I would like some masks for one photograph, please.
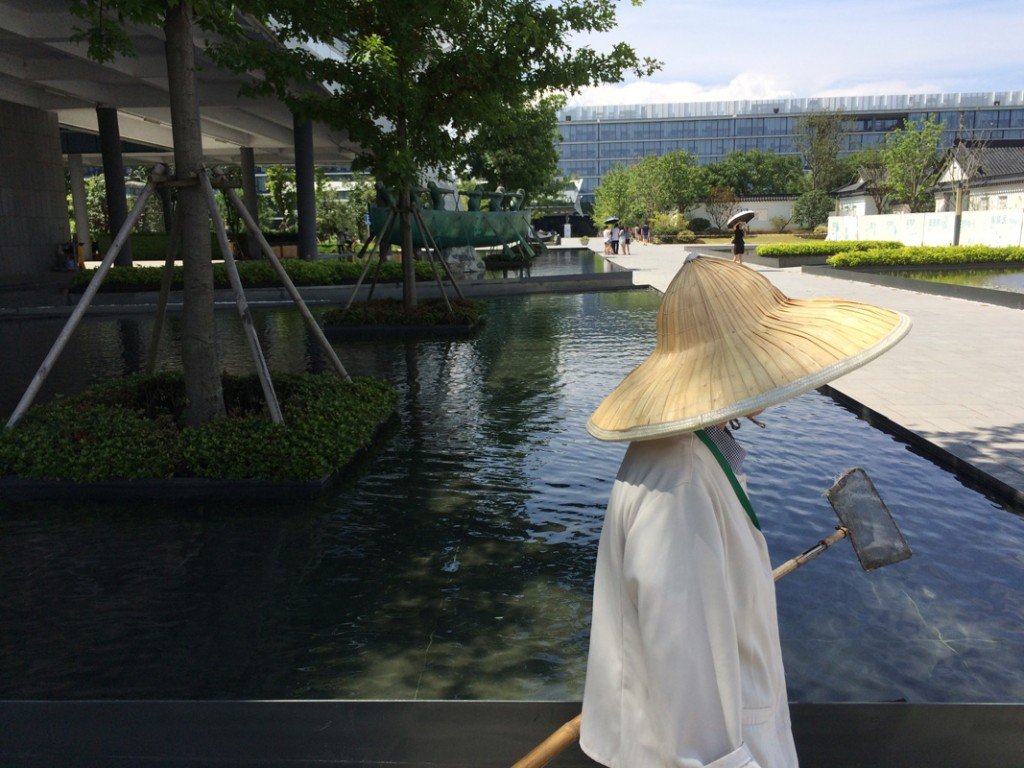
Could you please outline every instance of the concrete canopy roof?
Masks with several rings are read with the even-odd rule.
[[[119,114],[119,130],[123,140],[154,146],[152,153],[131,153],[125,160],[147,162],[172,160],[172,139],[163,36],[160,28],[135,26],[129,28],[137,53],[137,58],[119,58],[103,66],[88,58],[85,44],[69,41],[80,21],[69,12],[65,0],[0,0],[0,99],[56,113],[61,126],[90,133],[97,133],[96,106],[117,107]],[[202,122],[204,153],[211,162],[238,162],[240,147],[253,147],[258,164],[294,162],[292,114],[284,104],[272,98],[250,99],[238,95],[244,77],[214,67],[197,46],[197,84]],[[345,135],[315,123],[313,132],[316,163],[347,164],[357,149]],[[99,158],[86,155],[86,162],[99,163]]]

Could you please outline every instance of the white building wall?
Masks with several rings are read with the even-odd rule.
[[[777,228],[771,223],[771,218],[778,216],[792,220],[795,198],[783,200],[738,200],[736,211],[751,210],[755,211],[755,217],[748,226],[748,230],[752,232],[778,232]],[[701,204],[687,212],[686,219],[701,218],[706,218],[714,224],[714,219],[708,214],[705,205]]]

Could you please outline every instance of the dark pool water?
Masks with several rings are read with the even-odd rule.
[[[945,270],[918,270],[882,272],[878,273],[909,279],[984,288],[1020,293],[1024,293],[1024,268],[1010,268],[1008,269],[967,269]]]
[[[269,505],[186,504],[4,505],[0,517],[0,698],[577,698],[582,694],[594,559],[603,510],[624,446],[589,439],[583,425],[595,405],[652,347],[657,293],[634,292],[518,297],[492,302],[485,330],[473,341],[341,344],[337,349],[352,372],[384,375],[400,389],[399,419],[373,458],[322,501]],[[834,515],[821,494],[846,466],[866,466],[914,550],[912,560],[865,575],[846,545],[779,582],[779,606],[790,698],[799,701],[1024,701],[1024,521],[821,395],[814,392],[766,412],[767,430],[745,427],[751,491],[776,563],[802,550],[833,529]],[[43,395],[137,369],[149,339],[147,318],[87,320]],[[61,324],[55,321],[0,323],[5,372],[0,405],[9,414]],[[291,371],[324,366],[295,312],[280,309],[256,314],[272,368]],[[245,344],[233,315],[218,315],[226,369],[248,371]],[[173,319],[161,365],[177,365],[178,318]]]

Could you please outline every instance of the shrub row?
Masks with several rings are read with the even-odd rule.
[[[826,241],[822,240],[808,243],[784,243],[759,246],[756,253],[760,256],[773,257],[827,255],[845,252],[884,249],[893,249],[902,247],[902,243],[895,241]]]
[[[267,414],[258,377],[224,377],[224,394],[229,416],[199,427],[182,426],[185,398],[183,377],[175,372],[150,376],[135,375],[32,409],[18,426],[0,433],[0,475],[29,479],[86,482],[148,478],[191,477],[239,480],[247,479],[309,481],[329,475],[352,460],[359,451],[369,445],[379,426],[390,417],[397,399],[396,391],[384,381],[359,377],[347,383],[331,373],[312,375],[273,375],[274,387],[282,408],[284,424],[275,425]]]
[[[356,282],[365,262],[351,262],[334,259],[312,261],[289,259],[281,262],[292,281],[299,286],[338,285]],[[159,290],[163,267],[139,267],[123,268],[115,267],[109,271],[101,287],[102,292]],[[237,261],[237,266],[243,285],[248,288],[279,287],[281,283],[269,261]],[[400,262],[386,262],[380,266],[379,282],[396,282],[402,280],[402,266]],[[83,292],[96,270],[81,270],[72,275],[71,288],[72,292]],[[230,288],[227,269],[222,262],[213,265],[215,288]],[[416,274],[418,281],[435,279],[428,262],[416,261]],[[172,289],[179,290],[183,285],[183,267],[174,267]],[[375,268],[371,267],[367,280],[371,279]]]
[[[835,267],[878,266],[904,266],[954,264],[971,264],[995,262],[1024,262],[1024,247],[996,247],[972,245],[968,246],[919,246],[840,252],[827,259],[827,263]]]
[[[322,317],[323,326],[406,325],[412,326],[453,325],[472,326],[479,322],[483,316],[486,305],[484,301],[473,299],[454,299],[450,301],[455,318],[453,322],[449,316],[446,305],[442,299],[421,300],[413,310],[406,311],[402,301],[388,299],[355,304],[347,310],[337,307],[327,310]]]

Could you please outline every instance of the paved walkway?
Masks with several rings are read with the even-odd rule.
[[[832,383],[833,388],[988,476],[1016,491],[1017,503],[1024,503],[1024,311],[964,300],[804,273],[800,269],[753,266],[788,296],[799,298],[835,296],[868,302],[903,312],[914,322],[910,334],[887,354]],[[650,285],[664,292],[689,250],[700,252],[700,246],[633,245],[633,255],[613,257],[616,264],[634,272],[634,285]]]

